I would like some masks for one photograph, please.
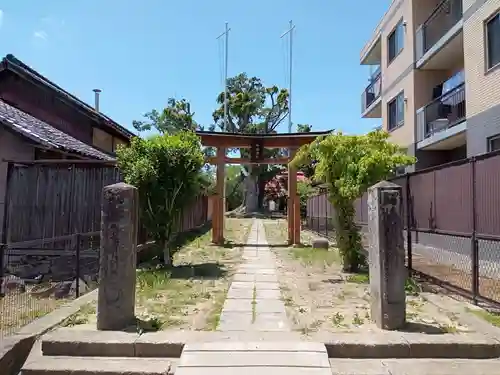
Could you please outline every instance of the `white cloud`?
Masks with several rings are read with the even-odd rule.
[[[0,27],[2,26],[4,13],[3,12],[0,8]]]
[[[46,32],[42,30],[38,30],[33,33],[33,37],[37,39],[46,40],[47,40],[48,36]]]

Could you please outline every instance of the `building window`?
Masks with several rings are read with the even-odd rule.
[[[500,150],[500,134],[488,138],[488,152],[491,152]]]
[[[486,33],[487,55],[487,69],[490,69],[500,64],[500,11],[486,22]]]
[[[388,103],[388,131],[392,130],[404,124],[404,92],[401,92],[393,99]]]
[[[403,23],[404,22],[400,21],[392,32],[388,38],[388,63],[391,63],[394,58],[401,52],[404,46],[404,28]]]

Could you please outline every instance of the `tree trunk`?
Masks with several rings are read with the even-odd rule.
[[[263,203],[265,196],[265,188],[267,181],[261,178],[258,182],[258,193],[259,191],[258,198],[258,207],[259,209],[263,207]]]
[[[173,255],[170,249],[168,242],[165,240],[160,240],[159,243],[160,248],[163,250],[163,260],[165,265],[167,266],[171,266],[173,263]]]
[[[355,223],[355,211],[353,202],[348,201],[344,202],[337,202],[334,204],[336,217],[336,232],[335,230],[337,245],[342,258],[343,270],[345,272],[353,273],[358,272],[360,268],[365,262],[365,257],[362,251],[362,240],[357,226]]]
[[[259,196],[258,177],[251,173],[245,177],[244,185],[245,187],[245,207],[246,213],[252,213],[258,211],[258,200]]]

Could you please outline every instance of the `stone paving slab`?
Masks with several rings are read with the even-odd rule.
[[[259,274],[263,275],[265,274],[270,275],[274,275],[276,274],[276,270],[272,268],[264,268],[260,265],[245,264],[238,267],[236,272],[241,273],[246,273]]]
[[[223,311],[220,317],[218,330],[223,331],[242,331],[251,330],[253,315],[252,317],[252,312],[235,312]]]
[[[257,315],[254,324],[262,330],[267,331],[283,331],[283,330],[287,331],[290,329],[288,321],[286,314],[282,313],[262,313]]]
[[[253,288],[230,288],[226,296],[227,299],[245,299],[252,300],[253,298],[254,292]]]
[[[233,277],[233,283],[234,281],[243,282],[252,282],[256,280],[256,276],[255,274],[247,273],[235,273]]]
[[[252,303],[253,301],[252,300],[244,299],[226,299],[226,300],[223,307],[223,312],[226,313],[237,312],[241,312],[252,313],[252,312],[254,308]]]
[[[231,283],[230,290],[233,289],[247,288],[253,290],[255,284],[256,283],[252,282],[234,281]]]
[[[282,297],[280,290],[275,289],[269,290],[261,289],[257,289],[256,292],[256,298],[257,300],[276,299],[281,299]]]
[[[255,286],[257,290],[279,290],[279,283],[277,282],[255,282]]]
[[[264,300],[256,299],[255,304],[255,310],[257,315],[261,314],[270,313],[282,313],[286,318],[286,313],[284,305],[282,301],[277,299],[270,299]]]
[[[278,278],[276,274],[256,274],[255,277],[255,281],[258,282],[274,283],[278,283]]]

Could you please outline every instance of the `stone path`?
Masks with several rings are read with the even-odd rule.
[[[176,375],[190,375],[233,374],[250,375],[255,373],[279,375],[283,374],[292,375],[306,374],[313,375],[330,375],[331,371],[325,345],[319,343],[295,341],[267,341],[241,342],[186,343],[176,370]],[[243,252],[244,261],[239,267],[231,285],[221,315],[218,330],[228,332],[242,331],[247,332],[281,332],[290,330],[278,283],[275,258],[268,245],[262,220],[254,220],[246,246]]]
[[[221,315],[218,330],[225,331],[288,331],[289,327],[284,304],[282,300],[277,277],[276,262],[274,255],[270,250],[266,238],[263,223],[259,220],[255,220],[252,226],[246,246],[243,251],[244,262],[240,265],[233,279]]]

